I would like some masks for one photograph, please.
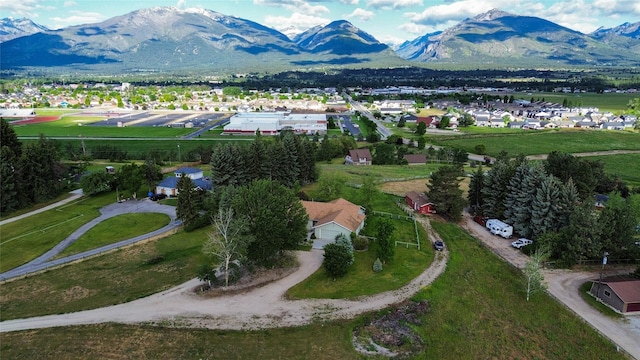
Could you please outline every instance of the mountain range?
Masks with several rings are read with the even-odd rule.
[[[522,68],[582,66],[640,66],[640,23],[626,23],[611,29],[599,29],[590,34],[583,34],[541,18],[515,15],[495,9],[466,20],[441,32],[426,34],[403,44],[395,50],[345,20],[311,28],[302,33],[287,35],[255,22],[205,9],[179,9],[171,7],[156,7],[139,10],[98,23],[67,27],[59,30],[49,30],[26,19],[3,19],[0,23],[0,68],[6,71],[108,73],[206,72],[210,73],[267,72],[338,67],[378,68],[440,63],[454,66],[489,67],[517,67]]]

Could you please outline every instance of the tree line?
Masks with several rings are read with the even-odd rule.
[[[479,166],[472,176],[469,189],[468,201],[473,210],[486,218],[502,219],[513,227],[520,236],[536,240],[535,247],[545,247],[562,265],[570,266],[585,258],[597,258],[606,250],[615,258],[627,258],[640,255],[640,249],[634,243],[635,228],[640,222],[640,204],[634,204],[627,186],[618,177],[607,175],[601,162],[578,158],[570,154],[553,151],[544,162],[531,162],[520,156],[510,160],[503,152],[488,172]],[[609,194],[609,200],[601,211],[595,208],[594,194]]]
[[[37,141],[24,145],[19,141],[15,132],[4,118],[0,118],[0,178],[1,190],[0,213],[5,214],[27,207],[33,204],[45,202],[54,199],[65,190],[69,189],[75,181],[73,170],[62,165],[55,147],[51,141],[41,135]]]

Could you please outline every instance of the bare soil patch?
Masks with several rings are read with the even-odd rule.
[[[240,279],[234,284],[227,287],[222,286],[218,287],[210,288],[206,284],[198,285],[193,291],[204,298],[210,298],[244,293],[256,288],[261,287],[270,283],[281,279],[293,273],[298,270],[299,266],[294,266],[296,267],[264,269],[260,269]]]

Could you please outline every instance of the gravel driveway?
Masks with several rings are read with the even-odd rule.
[[[400,289],[369,296],[352,299],[319,299],[287,300],[284,296],[286,290],[310,276],[321,266],[323,259],[323,250],[316,250],[296,253],[301,268],[286,277],[258,288],[243,293],[212,298],[200,297],[192,290],[202,283],[198,280],[194,279],[169,290],[127,303],[86,311],[60,315],[54,315],[0,322],[0,332],[5,332],[39,328],[103,323],[112,322],[130,324],[139,323],[149,323],[173,326],[218,329],[255,329],[304,325],[313,321],[352,318],[359,314],[384,308],[409,298],[422,288],[433,282],[445,269],[448,258],[448,251],[437,252],[434,261],[424,272]]]
[[[543,271],[548,288],[548,293],[584,320],[599,332],[636,359],[640,359],[640,315],[629,316],[625,319],[613,319],[604,315],[585,302],[580,295],[579,288],[585,281],[598,279],[599,272],[584,272],[557,269]],[[522,270],[529,258],[520,251],[512,248],[510,244],[514,239],[504,239],[491,233],[481,225],[475,222],[469,214],[465,213],[462,225],[468,232],[481,241],[491,250],[506,261]]]

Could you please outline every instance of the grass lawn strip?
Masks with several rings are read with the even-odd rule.
[[[59,254],[56,258],[63,257],[96,248],[123,240],[131,238],[154,231],[163,227],[169,223],[170,219],[167,215],[156,213],[129,213],[110,218],[103,221],[91,229]]]
[[[2,260],[0,264],[0,272],[4,272],[21,265],[41,255],[66,238],[78,228],[100,215],[99,210],[103,206],[114,202],[115,196],[110,193],[106,193],[95,197],[83,198],[55,209],[50,210],[4,225],[0,229],[2,236],[2,242],[0,246],[0,255]]]

